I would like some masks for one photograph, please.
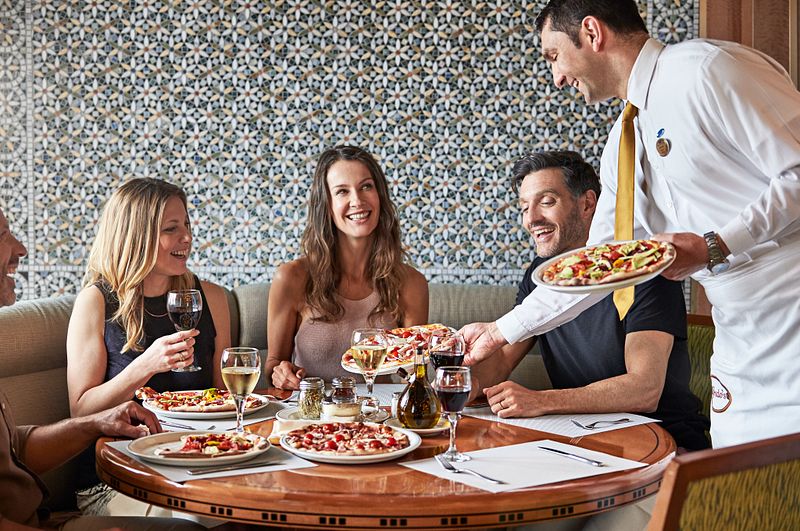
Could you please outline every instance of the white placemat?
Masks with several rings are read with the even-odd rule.
[[[429,474],[495,493],[575,479],[599,475],[647,466],[646,464],[621,458],[571,445],[548,440],[537,441],[469,452],[465,452],[473,458],[468,462],[454,463],[455,468],[468,468],[498,480],[505,481],[506,485],[497,485],[465,473],[457,474],[444,470],[434,458],[400,463],[402,465]],[[601,462],[604,466],[598,467],[540,449],[542,446],[559,450]]]
[[[193,476],[186,473],[191,467],[178,467],[158,465],[142,460],[130,453],[127,448],[130,441],[114,441],[107,444],[139,462],[170,480],[180,483],[191,480],[217,478],[231,476],[313,467],[318,465],[287,452],[278,447],[272,446],[268,451],[253,459],[266,462],[263,466],[204,474],[199,476]],[[250,462],[246,461],[240,465],[246,465]]]
[[[481,408],[467,408],[463,411],[463,415],[469,416],[559,435],[572,438],[590,435],[614,430],[623,429],[638,425],[661,421],[640,415],[628,413],[608,413],[586,414],[554,415],[548,415],[530,418],[500,418],[492,412],[489,406]],[[573,419],[584,425],[599,421],[610,421],[627,418],[628,422],[589,430],[578,427],[572,421]]]

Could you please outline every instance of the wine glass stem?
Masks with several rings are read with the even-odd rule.
[[[364,375],[367,389],[367,394],[368,394],[371,399],[373,395],[373,389],[374,385],[375,377],[373,374],[372,376]]]
[[[234,399],[236,407],[236,433],[244,433],[243,422],[243,417],[246,401],[244,396],[234,395]]]
[[[450,434],[449,447],[447,453],[451,455],[457,453],[456,444],[456,429],[458,421],[458,413],[448,412],[448,419],[450,423]]]

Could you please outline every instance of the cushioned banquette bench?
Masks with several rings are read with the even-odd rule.
[[[17,424],[43,424],[55,422],[69,416],[66,377],[66,337],[68,322],[75,296],[61,297],[18,302],[15,306],[0,308],[0,389],[8,396]],[[442,323],[457,328],[474,321],[493,321],[511,308],[515,300],[516,288],[506,287],[446,284],[431,284],[429,321]],[[233,345],[258,347],[265,354],[267,343],[267,301],[269,284],[241,285],[227,292],[231,314]],[[48,504],[54,510],[68,509],[74,505],[73,466],[69,464],[44,476],[52,494]],[[511,377],[532,388],[548,388],[549,384],[539,356],[532,352]],[[263,380],[258,387],[268,387]]]

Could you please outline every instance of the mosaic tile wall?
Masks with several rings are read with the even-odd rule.
[[[196,237],[192,269],[227,286],[270,279],[276,265],[296,257],[304,221],[307,188],[316,156],[325,148],[343,142],[359,144],[375,152],[390,179],[411,261],[432,281],[515,284],[531,258],[531,248],[506,181],[510,165],[524,151],[547,148],[576,148],[597,165],[609,125],[619,111],[619,104],[587,106],[573,91],[556,91],[531,29],[543,1],[488,2],[426,1],[227,1],[0,0],[0,202],[29,251],[17,283],[21,299],[77,292],[101,205],[115,187],[131,176],[153,176],[172,180],[188,191]],[[641,1],[651,32],[664,42],[680,41],[698,34],[698,1]]]

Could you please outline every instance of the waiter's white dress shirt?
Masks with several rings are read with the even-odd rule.
[[[634,235],[638,238],[660,232],[718,232],[731,251],[729,271],[714,277],[704,269],[692,276],[706,288],[717,330],[712,361],[712,441],[715,448],[800,431],[800,230],[800,95],[783,69],[769,57],[739,44],[717,41],[694,40],[666,47],[652,38],[644,44],[628,82],[628,99],[640,109],[636,122],[637,152]],[[574,318],[604,295],[572,296],[538,288],[521,304],[496,322],[501,332],[510,343],[542,333]],[[602,190],[589,239],[590,243],[613,240],[618,145],[621,125],[618,119],[611,131],[601,161]],[[655,148],[657,140],[664,139],[671,148],[662,157]]]

